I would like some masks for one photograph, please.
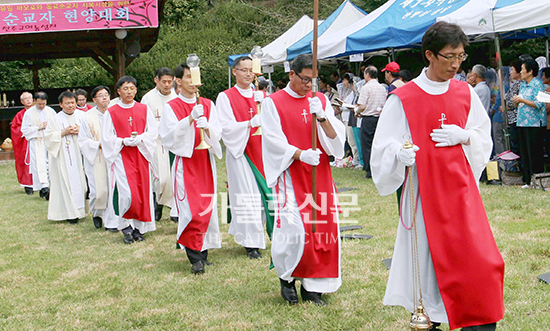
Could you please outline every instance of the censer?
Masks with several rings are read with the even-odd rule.
[[[199,105],[200,103],[200,97],[198,88],[201,84],[199,63],[200,63],[199,57],[194,53],[188,55],[186,62],[190,69],[191,74],[192,84],[197,87],[197,91],[195,92],[196,96],[196,104]],[[204,129],[200,127],[200,142],[195,149],[198,150],[208,149],[212,147],[205,141],[204,133]]]
[[[410,330],[428,330],[431,328],[432,324],[428,315],[423,305],[419,266],[417,232],[415,200],[412,176],[412,166],[407,166],[408,178],[409,183],[408,183],[411,201],[411,205],[410,207],[412,223],[411,231],[412,239],[411,243],[412,245],[413,281],[413,290],[414,304],[419,303],[412,315],[409,324]],[[413,148],[413,144],[407,139],[403,147],[405,149],[409,149]],[[417,301],[417,292],[419,296]]]

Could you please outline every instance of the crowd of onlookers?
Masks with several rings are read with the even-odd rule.
[[[546,58],[540,57],[535,60],[529,55],[523,55],[508,63],[504,62],[500,77],[496,57],[492,58],[489,66],[476,64],[469,68],[463,66],[453,79],[469,82],[479,98],[492,122],[493,153],[492,159],[498,159],[500,155],[507,154],[507,160],[516,158],[522,170],[524,188],[530,187],[532,174],[543,172],[545,161],[550,153],[550,126],[547,118],[550,114],[550,106],[535,99],[540,91],[550,91],[550,67],[547,67]],[[347,157],[341,160],[334,160],[332,166],[349,167],[366,170],[366,179],[371,177],[369,161],[370,157],[370,150],[378,118],[389,93],[412,80],[414,75],[408,70],[402,70],[397,62],[390,62],[381,70],[384,74],[384,82],[378,82],[378,69],[371,65],[361,64],[362,77],[356,76],[345,66],[325,77],[320,77],[320,89],[331,101],[336,114],[346,126],[346,147],[348,151]],[[504,93],[501,97],[499,77],[502,78]]]

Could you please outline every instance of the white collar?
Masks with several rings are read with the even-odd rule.
[[[305,96],[300,95],[290,88],[289,83],[288,83],[286,87],[284,89],[288,94],[294,98],[304,98]]]
[[[431,80],[427,77],[426,72],[428,68],[424,68],[419,76],[413,80],[418,86],[428,94],[437,95],[443,94],[447,92],[450,84],[450,80],[442,82],[438,82]]]
[[[123,108],[129,109],[130,108],[134,107],[135,103],[135,101],[132,101],[132,104],[126,104],[122,102],[122,99],[119,99],[118,105]]]
[[[194,96],[192,98],[188,98],[184,96],[180,93],[178,96],[180,99],[186,103],[191,104],[196,103],[196,95],[192,95]]]

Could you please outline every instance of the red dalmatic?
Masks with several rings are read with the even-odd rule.
[[[238,122],[250,121],[257,113],[257,106],[253,97],[249,98],[244,98],[239,92],[235,86],[225,91],[226,95],[227,95],[234,113],[235,117]],[[245,153],[264,177],[265,178],[262,156],[262,145],[261,136],[255,136],[253,135],[259,128],[251,128],[249,139],[245,149]]]
[[[337,217],[335,206],[333,181],[327,152],[323,148],[318,140],[317,145],[322,152],[317,170],[317,189],[316,200],[317,204],[315,216],[313,216],[312,195],[312,166],[299,161],[294,161],[289,168],[295,195],[304,226],[306,236],[303,254],[298,265],[293,272],[292,277],[303,278],[337,278],[339,270],[339,251]],[[304,98],[293,98],[286,91],[282,90],[270,96],[276,106],[281,122],[282,129],[287,139],[289,144],[303,150],[312,149],[312,117],[309,111],[309,104],[308,97],[312,96],[311,92]],[[312,220],[316,220],[316,233],[312,233]],[[319,95],[324,109],[326,105],[325,96]]]
[[[135,219],[144,222],[151,222],[150,187],[150,176],[149,163],[139,150],[138,147],[124,146],[121,151],[121,155],[127,179],[131,192],[131,203],[130,208],[124,213],[123,217],[127,219]],[[118,138],[126,138],[131,137],[132,132],[136,132],[140,134],[144,133],[147,123],[147,106],[136,101],[132,108],[122,108],[118,104],[109,108],[109,112]]]
[[[180,158],[183,166],[183,173],[186,196],[188,200],[192,218],[179,237],[177,242],[190,249],[201,251],[204,241],[204,237],[207,231],[210,221],[212,212],[211,204],[215,194],[213,174],[208,149],[199,150],[194,149],[191,158],[178,157],[174,165],[178,167]],[[179,121],[189,116],[195,104],[188,104],[179,98],[175,98],[168,103]],[[203,105],[205,118],[210,118],[211,103],[210,99],[200,98],[200,103]],[[195,132],[195,147],[199,145],[200,141],[200,129],[196,127],[196,123],[194,120],[193,125]]]
[[[23,136],[21,130],[22,120],[26,109],[24,108],[16,114],[12,121],[11,126],[11,138],[14,152],[15,160],[15,164],[18,181],[21,185],[30,187],[32,184],[32,176],[30,173],[29,165],[30,163],[30,157],[28,154],[28,142]]]
[[[441,125],[441,119],[446,117],[445,124],[454,124],[464,128],[470,111],[470,90],[465,82],[451,80],[448,91],[440,95],[432,95],[425,92],[413,82],[393,91],[402,101],[414,144],[420,148],[416,155],[419,191],[421,199],[426,232],[439,288],[447,313],[451,329],[493,323],[502,319],[504,313],[503,294],[504,263],[493,236],[475,178],[461,145],[449,147],[435,147],[435,142],[430,138],[430,133]]]

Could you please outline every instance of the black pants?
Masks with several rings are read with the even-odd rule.
[[[520,155],[523,166],[523,182],[526,184],[530,184],[532,175],[543,171],[543,136],[545,128],[539,127],[518,127]]]
[[[364,165],[363,169],[367,172],[367,176],[371,176],[370,160],[372,144],[376,128],[377,127],[378,117],[371,116],[362,117],[361,130],[361,146],[363,158]]]
[[[463,328],[460,330],[465,331],[492,331],[496,330],[496,323],[491,323],[493,324],[487,324],[478,326],[474,326]]]
[[[188,258],[191,263],[192,264],[197,263],[195,262],[207,260],[208,252],[208,250],[205,250],[201,252],[196,250],[191,249],[186,247],[185,249]]]

